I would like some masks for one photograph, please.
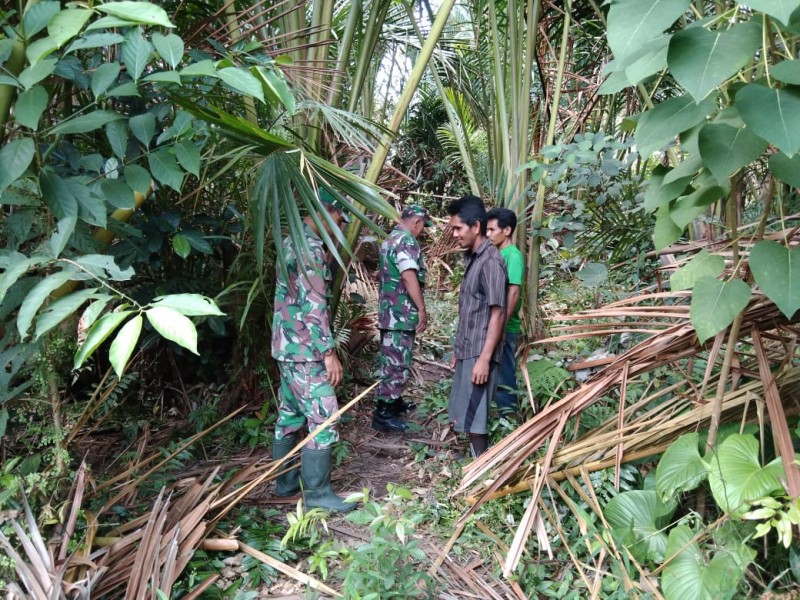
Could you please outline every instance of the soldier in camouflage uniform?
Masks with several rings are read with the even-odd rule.
[[[273,458],[277,460],[287,455],[298,443],[301,431],[306,425],[312,434],[339,407],[334,389],[342,380],[342,368],[334,348],[330,310],[331,274],[324,246],[314,219],[309,215],[304,218],[302,226],[308,248],[294,246],[288,236],[283,243],[286,273],[278,266],[272,329],[272,355],[278,363],[281,378],[279,411],[273,446]],[[332,492],[330,480],[332,446],[338,439],[338,433],[332,426],[316,434],[303,449],[300,468],[295,460],[289,462],[287,471],[278,477],[276,491],[278,496],[291,496],[300,491],[301,483],[307,507],[317,507],[336,512],[351,510],[355,504],[345,502]],[[323,191],[319,194],[332,221],[339,227],[350,219],[332,196]],[[331,226],[321,213],[319,217],[329,234]]]
[[[426,225],[432,225],[430,214],[422,206],[412,205],[405,208],[401,214],[402,224],[398,225],[383,243],[380,250],[380,278],[378,324],[381,334],[381,375],[376,394],[376,404],[372,424],[373,428],[382,431],[401,432],[406,430],[408,424],[399,416],[412,409],[413,405],[405,403],[402,397],[403,389],[410,372],[415,334],[423,332],[427,324],[427,318],[423,295],[425,280],[425,268],[418,240]]]

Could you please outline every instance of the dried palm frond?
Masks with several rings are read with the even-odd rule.
[[[530,513],[517,532],[517,542],[508,556],[504,571],[506,575],[515,569],[538,510],[538,501],[547,480],[571,476],[583,469],[602,469],[661,453],[679,435],[707,425],[713,411],[704,391],[716,383],[711,376],[713,363],[719,358],[723,335],[719,335],[716,341],[700,345],[689,318],[688,293],[643,294],[599,309],[571,315],[564,320],[605,320],[578,331],[582,326],[572,325],[562,328],[563,335],[544,342],[630,331],[652,335],[616,359],[592,379],[557,402],[545,408],[485,454],[464,468],[464,477],[456,493],[468,493],[475,503],[467,514],[471,514],[481,503],[500,494],[532,490],[534,497]],[[774,304],[757,291],[742,316],[738,340],[748,342],[762,333],[772,339],[773,351],[763,351],[761,373],[764,378],[772,365],[784,366],[787,348],[796,348],[797,333]],[[619,399],[620,410],[618,415],[584,437],[559,447],[568,422],[594,403],[613,396]],[[750,382],[724,395],[722,418],[730,420],[753,420],[755,407],[770,384],[765,380]],[[683,381],[666,389],[645,393],[639,401],[627,406],[625,388],[640,377],[667,365],[684,375]],[[786,365],[775,377],[775,384],[788,396],[800,390],[800,368]],[[705,381],[698,387],[692,382],[691,371],[696,359],[708,359]],[[739,351],[740,373],[757,375],[760,367],[753,358]],[[785,416],[770,410],[770,417],[785,420]],[[797,469],[790,461],[784,461],[787,469]]]

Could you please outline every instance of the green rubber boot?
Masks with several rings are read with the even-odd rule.
[[[281,470],[289,469],[277,477],[276,484],[275,494],[280,497],[286,497],[295,495],[300,492],[300,468],[298,462],[299,456],[295,455],[282,465]],[[277,460],[281,459],[285,456],[297,445],[298,439],[297,434],[291,434],[281,439],[273,441],[273,460]]]
[[[321,508],[329,512],[347,512],[356,508],[356,503],[348,503],[333,493],[331,485],[331,475],[332,465],[331,460],[332,448],[327,448],[314,450],[306,448],[302,448],[302,458],[301,462],[303,493],[307,508]]]

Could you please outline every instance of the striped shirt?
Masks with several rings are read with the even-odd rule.
[[[456,359],[460,360],[478,357],[483,349],[487,335],[492,306],[500,306],[504,311],[506,304],[507,273],[505,263],[499,252],[489,239],[485,239],[474,253],[470,250],[465,251],[465,271],[461,285],[459,299],[459,318],[454,351]],[[493,352],[493,362],[499,362],[502,354],[502,344],[498,343]]]

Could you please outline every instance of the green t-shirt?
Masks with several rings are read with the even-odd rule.
[[[518,285],[520,288],[520,297],[505,327],[505,331],[509,333],[519,333],[521,329],[521,323],[519,315],[522,301],[522,294],[524,266],[524,262],[523,257],[519,249],[514,244],[510,244],[499,252],[506,263],[509,285]]]

